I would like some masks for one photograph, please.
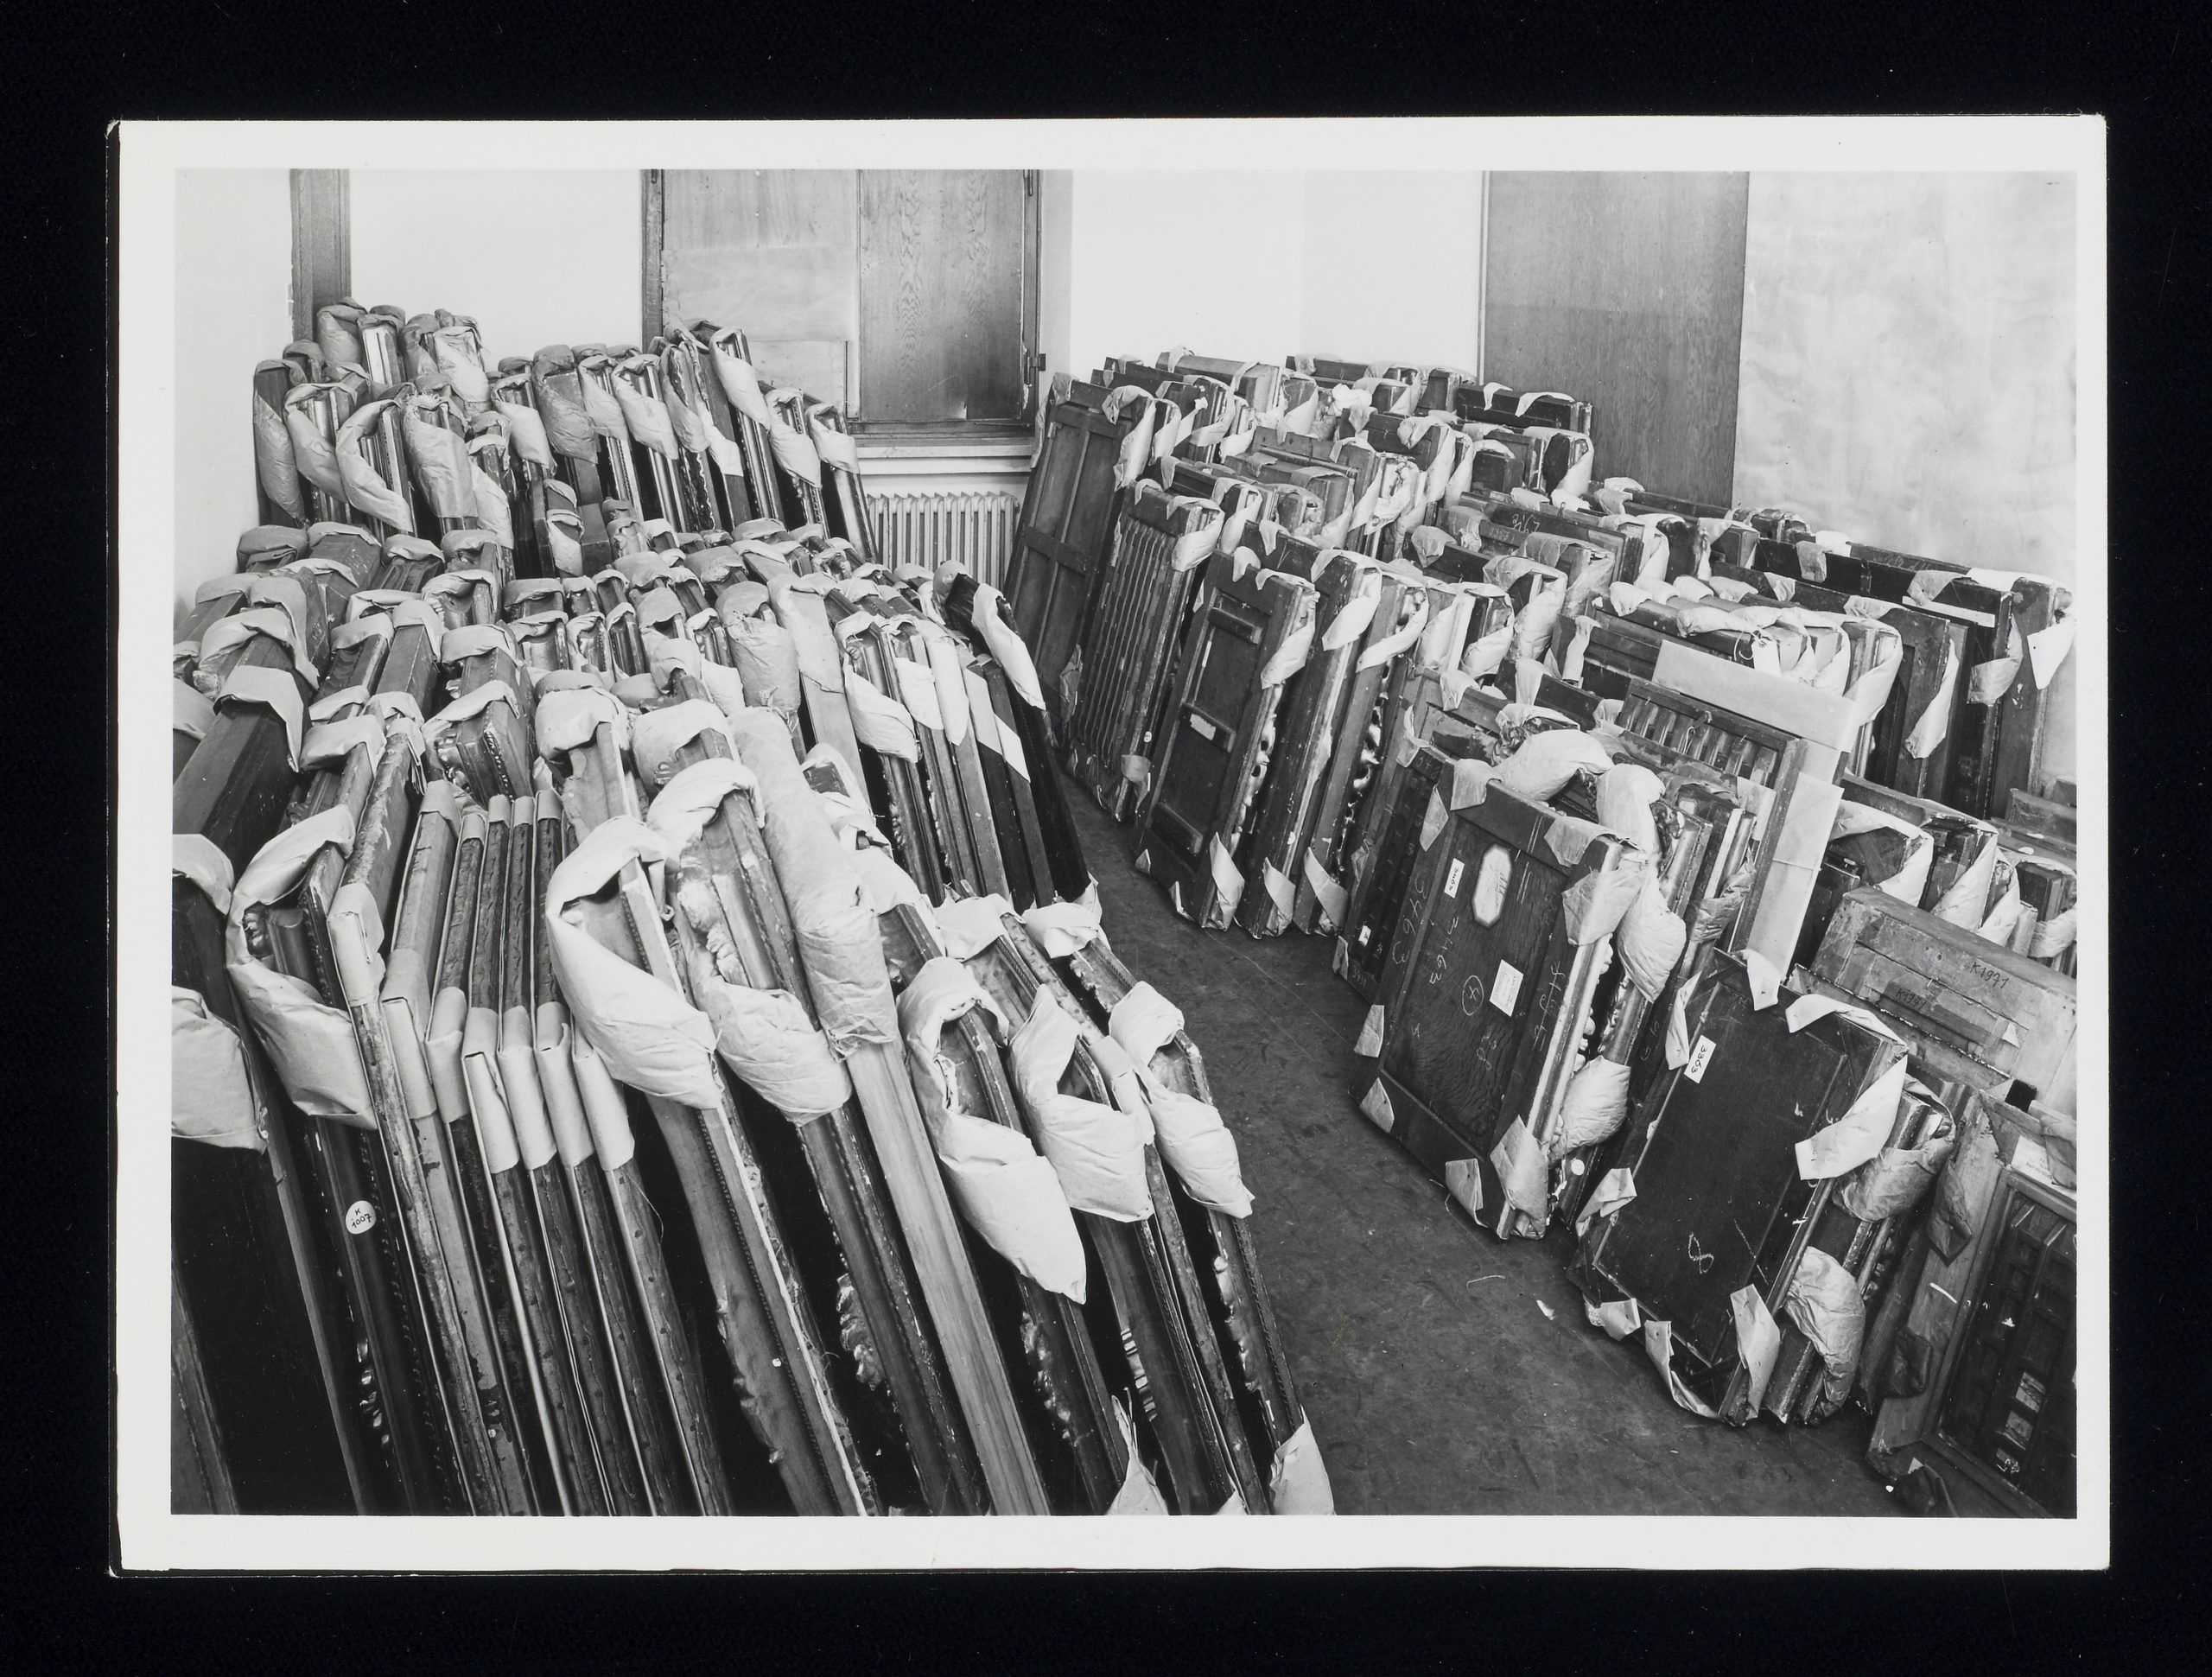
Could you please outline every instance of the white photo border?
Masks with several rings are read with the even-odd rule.
[[[125,1570],[309,1571],[1430,1568],[1478,1567],[2101,1569],[2110,1553],[2107,761],[2105,124],[2094,117],[493,123],[121,123],[117,181],[118,528],[115,1276],[116,1516]],[[477,168],[914,167],[1287,171],[1372,169],[2052,171],[2076,179],[2076,471],[2078,667],[2080,883],[2078,1517],[1960,1524],[1907,1519],[1623,1516],[1342,1516],[1331,1520],[513,1520],[176,1515],[170,1511],[169,1216],[165,983],[170,914],[157,863],[168,849],[157,788],[169,778],[168,672],[175,538],[175,176],[180,168]]]

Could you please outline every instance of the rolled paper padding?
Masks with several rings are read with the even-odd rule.
[[[1070,1206],[1125,1223],[1145,1220],[1154,1210],[1146,1173],[1142,1134],[1135,1117],[1112,1107],[1059,1091],[1059,1082],[1073,1058],[1077,1040],[1077,1026],[1047,991],[1038,993],[1028,1017],[1011,1043],[1012,1070],[1017,1091],[1037,1128],[1041,1150],[1051,1163]]]
[[[1553,1160],[1601,1141],[1616,1134],[1626,1120],[1629,1102],[1630,1067],[1599,1057],[1585,1062],[1570,1081],[1551,1148]]]
[[[1630,979],[1648,1000],[1656,1000],[1688,945],[1688,931],[1683,919],[1667,907],[1665,897],[1656,879],[1647,876],[1642,889],[1624,916],[1616,933],[1616,947]]]

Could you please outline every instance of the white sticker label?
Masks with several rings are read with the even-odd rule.
[[[1710,1063],[1715,1045],[1712,1039],[1700,1036],[1697,1040],[1684,1070],[1685,1075],[1692,1083],[1701,1083],[1702,1077]]]
[[[350,1234],[358,1236],[365,1234],[374,1227],[377,1218],[375,1208],[367,1201],[353,1202],[347,1209],[344,1216],[344,1226]]]
[[[1522,978],[1522,974],[1510,964],[1501,961],[1489,995],[1491,1003],[1510,1017],[1512,1013]]]
[[[1217,731],[1214,725],[1204,717],[1193,712],[1189,716],[1188,721],[1191,729],[1203,739],[1211,741],[1216,738]]]
[[[1456,899],[1457,891],[1464,873],[1464,861],[1455,858],[1450,864],[1444,886],[1444,894],[1449,899]]]

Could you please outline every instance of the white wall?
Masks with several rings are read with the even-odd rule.
[[[1211,356],[1273,360],[1302,349],[1300,303],[1305,206],[1304,178],[1299,172],[1120,171],[1075,171],[1067,259],[1070,337],[1066,367],[1078,378],[1089,375],[1109,354],[1153,359],[1173,346]]]
[[[442,308],[477,319],[489,359],[529,355],[551,343],[637,344],[642,319],[642,176],[639,171],[353,171],[350,178],[353,294],[363,305],[396,304],[412,314]]]
[[[1304,178],[1304,250],[1300,329],[1294,346],[1300,353],[1331,359],[1450,367],[1476,372],[1481,325],[1482,179],[1480,172],[1309,172]]]
[[[1855,540],[1993,569],[2035,572],[2067,584],[2075,577],[2075,207],[2072,179],[2013,174],[1752,175],[1750,189],[1734,491],[1738,501],[1791,506]],[[2054,689],[2045,766],[2063,774],[2074,767],[2074,662],[2069,658]]]
[[[176,417],[175,587],[180,608],[203,582],[234,569],[237,537],[258,521],[251,415],[251,380],[255,364],[277,356],[290,340],[291,235],[289,171],[283,169],[226,170],[186,169],[176,175],[175,217],[176,310],[174,400]]]

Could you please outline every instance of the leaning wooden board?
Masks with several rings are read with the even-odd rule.
[[[1048,704],[1058,709],[1060,674],[1082,638],[1110,533],[1118,491],[1115,470],[1124,439],[1138,422],[1134,407],[1118,421],[1088,405],[1068,401],[1053,409],[1030,480],[1008,563],[1007,595],[1016,630],[1029,648]]]
[[[1209,562],[1208,581],[1185,651],[1160,740],[1153,787],[1137,820],[1136,866],[1166,886],[1179,912],[1208,927],[1227,926],[1245,884],[1232,861],[1262,774],[1284,683],[1262,681],[1287,641],[1313,623],[1316,596],[1313,585],[1292,574],[1239,563],[1238,556],[1217,552]]]
[[[1603,939],[1577,944],[1564,899],[1586,877],[1622,866],[1627,846],[1617,837],[1492,785],[1480,800],[1453,811],[1427,848],[1390,939],[1377,1071],[1356,1089],[1363,1112],[1438,1177],[1470,1214],[1498,1234],[1541,1233],[1548,1210],[1545,1149],[1555,1128],[1596,987],[1610,953]]]
[[[1828,1185],[1802,1179],[1795,1147],[1845,1115],[1859,1097],[1904,1058],[1904,1045],[1836,1012],[1792,1032],[1787,1020],[1789,995],[1758,1008],[1743,963],[1719,952],[1707,954],[1686,1008],[1688,1058],[1662,1077],[1630,1112],[1624,1161],[1635,1184],[1635,1197],[1589,1223],[1567,1274],[1595,1302],[1635,1299],[1643,1320],[1670,1324],[1675,1369],[1691,1394],[1738,1425],[1750,1419],[1759,1394],[1738,1351],[1736,1293],[1751,1287],[1772,1315],[1796,1267]]]

